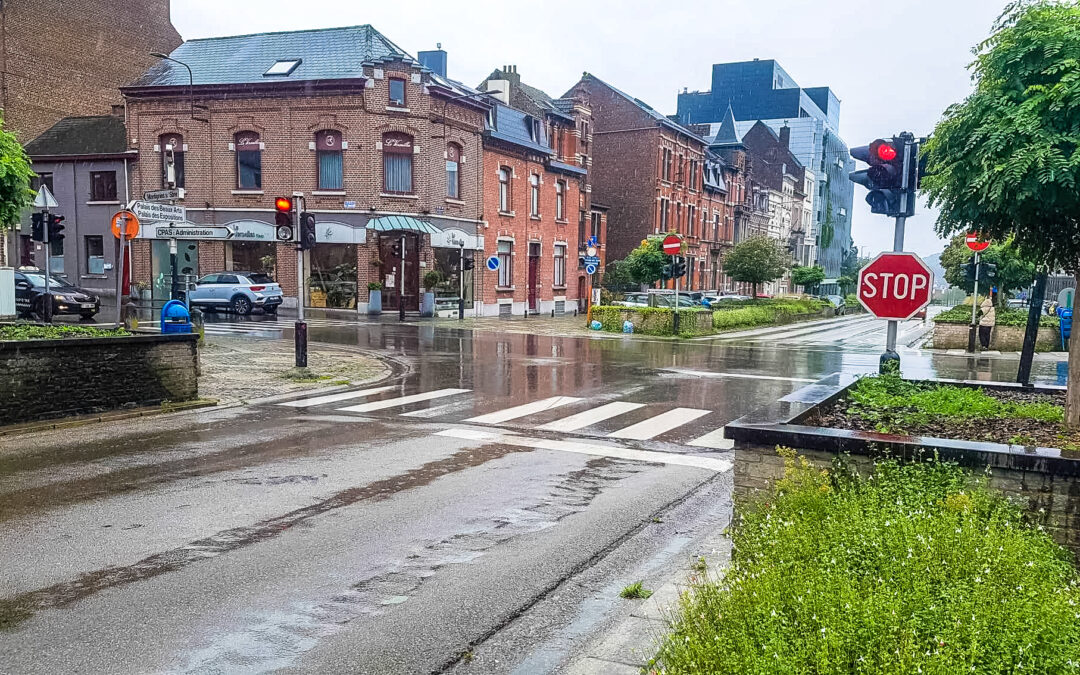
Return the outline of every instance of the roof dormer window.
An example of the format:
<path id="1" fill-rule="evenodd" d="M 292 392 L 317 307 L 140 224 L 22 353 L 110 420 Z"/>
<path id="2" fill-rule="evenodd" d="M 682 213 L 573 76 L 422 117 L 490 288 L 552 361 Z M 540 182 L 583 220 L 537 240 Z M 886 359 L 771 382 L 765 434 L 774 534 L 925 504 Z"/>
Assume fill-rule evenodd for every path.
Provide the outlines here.
<path id="1" fill-rule="evenodd" d="M 291 74 L 301 63 L 302 59 L 287 59 L 283 60 L 279 60 L 264 73 L 264 76 L 286 76 Z"/>

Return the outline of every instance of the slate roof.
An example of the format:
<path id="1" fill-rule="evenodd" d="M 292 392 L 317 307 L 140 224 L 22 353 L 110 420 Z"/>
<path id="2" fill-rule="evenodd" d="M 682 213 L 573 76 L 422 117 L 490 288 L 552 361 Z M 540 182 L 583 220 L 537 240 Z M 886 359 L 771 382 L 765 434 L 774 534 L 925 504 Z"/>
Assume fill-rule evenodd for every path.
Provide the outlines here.
<path id="1" fill-rule="evenodd" d="M 633 97 L 605 82 L 591 73 L 585 73 L 584 77 L 596 81 L 640 108 L 644 112 L 660 124 L 678 132 L 703 141 L 700 136 L 681 125 L 671 120 L 640 99 Z"/>
<path id="2" fill-rule="evenodd" d="M 587 175 L 587 170 L 582 167 L 552 160 L 548 162 L 548 167 L 553 170 L 565 173 L 580 175 Z"/>
<path id="3" fill-rule="evenodd" d="M 540 127 L 540 139 L 533 141 L 526 120 L 530 116 L 526 113 L 497 102 L 494 111 L 494 126 L 489 126 L 485 132 L 488 136 L 546 155 L 552 155 L 554 151 L 549 147 L 543 123 Z"/>
<path id="4" fill-rule="evenodd" d="M 92 155 L 122 154 L 128 150 L 125 125 L 122 118 L 111 115 L 100 116 L 66 117 L 24 146 L 26 152 L 30 157 L 41 156 Z"/>
<path id="5" fill-rule="evenodd" d="M 364 78 L 362 67 L 399 59 L 409 63 L 418 63 L 416 60 L 370 25 L 322 29 L 267 33 L 189 40 L 173 51 L 170 56 L 190 66 L 195 85 L 219 85 Z M 162 59 L 129 86 L 134 87 L 167 86 L 186 86 L 189 81 L 188 71 L 181 64 Z M 269 76 L 263 74 L 278 61 L 298 59 L 302 61 L 290 74 Z"/>
<path id="6" fill-rule="evenodd" d="M 737 131 L 733 110 L 729 102 L 725 116 L 715 136 L 711 141 L 711 145 L 722 146 L 736 146 L 741 144 L 741 139 Z"/>

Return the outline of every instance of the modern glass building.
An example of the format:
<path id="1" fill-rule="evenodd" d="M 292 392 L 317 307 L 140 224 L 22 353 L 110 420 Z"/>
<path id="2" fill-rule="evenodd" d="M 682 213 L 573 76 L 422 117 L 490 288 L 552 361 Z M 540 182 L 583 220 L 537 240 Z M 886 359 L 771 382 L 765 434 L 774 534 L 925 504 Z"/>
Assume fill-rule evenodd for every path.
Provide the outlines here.
<path id="1" fill-rule="evenodd" d="M 740 137 L 760 119 L 778 132 L 785 125 L 790 127 L 790 147 L 793 154 L 817 176 L 814 231 L 818 245 L 818 262 L 825 270 L 827 278 L 837 278 L 841 272 L 841 266 L 852 245 L 851 230 L 853 186 L 847 175 L 855 169 L 847 146 L 839 135 L 839 100 L 828 87 L 803 88 L 774 60 L 713 64 L 711 91 L 704 92 L 684 92 L 678 96 L 678 121 L 683 124 L 711 124 L 715 134 L 730 106 Z"/>

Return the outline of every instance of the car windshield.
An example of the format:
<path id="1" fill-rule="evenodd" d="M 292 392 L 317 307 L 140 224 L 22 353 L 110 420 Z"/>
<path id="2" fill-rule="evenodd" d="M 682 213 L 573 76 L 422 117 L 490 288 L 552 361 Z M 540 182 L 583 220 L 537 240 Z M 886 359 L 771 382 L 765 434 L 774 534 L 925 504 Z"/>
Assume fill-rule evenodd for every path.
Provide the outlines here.
<path id="1" fill-rule="evenodd" d="M 246 275 L 250 282 L 254 284 L 271 284 L 276 282 L 272 279 L 269 275 L 262 273 L 255 273 Z"/>
<path id="2" fill-rule="evenodd" d="M 45 274 L 23 273 L 26 279 L 32 286 L 44 288 L 45 284 Z M 76 288 L 65 281 L 60 280 L 55 277 L 50 276 L 49 281 L 50 289 L 63 290 L 77 290 Z"/>

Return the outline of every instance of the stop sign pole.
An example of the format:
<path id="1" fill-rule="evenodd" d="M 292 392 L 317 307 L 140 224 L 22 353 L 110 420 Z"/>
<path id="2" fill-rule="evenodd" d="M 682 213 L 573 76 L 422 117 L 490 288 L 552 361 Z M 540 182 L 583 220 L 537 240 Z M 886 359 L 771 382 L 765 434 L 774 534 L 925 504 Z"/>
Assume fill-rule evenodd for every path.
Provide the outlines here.
<path id="1" fill-rule="evenodd" d="M 900 367 L 900 357 L 896 350 L 896 344 L 898 329 L 898 320 L 889 320 L 887 326 L 887 335 L 886 348 L 879 361 L 879 373 L 894 372 L 899 373 Z M 909 183 L 911 174 L 911 163 L 915 160 L 912 156 L 914 147 L 913 138 L 910 134 L 904 134 L 904 159 L 902 188 L 900 194 L 900 206 L 899 213 L 906 214 L 909 206 L 907 202 L 910 197 Z M 905 235 L 906 215 L 898 215 L 895 219 L 893 253 L 903 252 Z"/>

